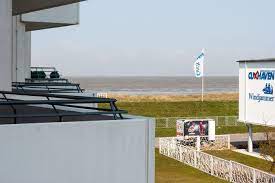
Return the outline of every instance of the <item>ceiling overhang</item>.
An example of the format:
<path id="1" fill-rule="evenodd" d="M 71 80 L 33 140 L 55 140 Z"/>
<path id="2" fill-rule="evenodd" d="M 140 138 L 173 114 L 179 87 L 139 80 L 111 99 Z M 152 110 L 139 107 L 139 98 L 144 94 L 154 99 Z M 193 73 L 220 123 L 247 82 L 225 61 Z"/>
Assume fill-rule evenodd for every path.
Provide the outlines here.
<path id="1" fill-rule="evenodd" d="M 66 5 L 83 1 L 84 0 L 12 0 L 12 4 L 13 15 L 17 15 L 25 13 L 27 13 L 40 10 L 57 7 L 60 6 Z"/>
<path id="2" fill-rule="evenodd" d="M 60 27 L 79 24 L 79 3 L 75 3 L 73 4 L 67 5 L 48 9 L 44 10 L 37 11 L 21 15 L 21 22 L 25 23 L 26 31 L 31 31 L 45 29 Z"/>

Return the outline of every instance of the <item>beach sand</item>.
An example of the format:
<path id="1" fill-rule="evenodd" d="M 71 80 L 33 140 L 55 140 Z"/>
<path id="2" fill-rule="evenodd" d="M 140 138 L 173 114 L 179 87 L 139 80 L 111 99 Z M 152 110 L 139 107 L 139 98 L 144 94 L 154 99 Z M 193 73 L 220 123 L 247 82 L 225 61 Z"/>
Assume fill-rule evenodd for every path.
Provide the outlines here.
<path id="1" fill-rule="evenodd" d="M 197 94 L 183 95 L 134 95 L 118 94 L 114 94 L 108 93 L 108 97 L 111 98 L 116 98 L 118 101 L 123 102 L 170 102 L 189 101 L 201 101 L 201 95 Z M 239 94 L 237 93 L 213 93 L 209 94 L 205 94 L 204 97 L 204 101 L 237 101 L 238 99 Z"/>

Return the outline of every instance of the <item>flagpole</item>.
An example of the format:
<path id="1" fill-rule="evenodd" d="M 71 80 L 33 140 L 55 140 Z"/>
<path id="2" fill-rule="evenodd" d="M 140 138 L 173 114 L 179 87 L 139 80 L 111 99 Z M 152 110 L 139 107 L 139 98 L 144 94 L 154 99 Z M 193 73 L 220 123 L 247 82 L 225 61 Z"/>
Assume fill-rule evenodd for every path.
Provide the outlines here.
<path id="1" fill-rule="evenodd" d="M 197 58 L 194 64 L 194 67 L 195 77 L 199 78 L 200 76 L 201 78 L 201 102 L 205 101 L 204 100 L 204 70 L 203 72 L 204 68 L 204 51 L 205 53 L 204 48 L 201 53 Z"/>
<path id="2" fill-rule="evenodd" d="M 201 85 L 202 87 L 201 100 L 203 103 L 204 99 L 204 60 L 202 63 L 203 72 L 202 70 L 202 81 Z M 203 54 L 205 52 L 203 48 Z"/>
<path id="3" fill-rule="evenodd" d="M 202 76 L 202 80 L 200 81 L 202 81 L 201 86 L 202 86 L 201 99 L 202 103 L 204 100 L 204 76 Z"/>

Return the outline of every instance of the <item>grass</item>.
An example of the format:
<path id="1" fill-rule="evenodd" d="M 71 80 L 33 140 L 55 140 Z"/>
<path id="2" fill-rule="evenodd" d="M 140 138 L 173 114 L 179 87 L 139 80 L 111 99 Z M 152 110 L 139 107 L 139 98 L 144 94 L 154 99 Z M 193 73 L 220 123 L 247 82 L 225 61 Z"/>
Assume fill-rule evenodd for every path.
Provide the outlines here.
<path id="1" fill-rule="evenodd" d="M 156 128 L 155 131 L 155 136 L 158 137 L 171 137 L 176 136 L 176 129 L 174 128 Z"/>
<path id="2" fill-rule="evenodd" d="M 108 94 L 108 97 L 115 98 L 123 102 L 145 102 L 143 101 L 150 102 L 170 102 L 189 101 L 201 101 L 201 95 L 199 94 L 179 95 L 170 95 L 172 94 L 167 95 L 163 94 L 161 95 L 137 95 L 117 94 Z M 238 93 L 210 93 L 204 95 L 204 100 L 207 101 L 237 101 L 239 96 Z"/>
<path id="3" fill-rule="evenodd" d="M 238 116 L 238 101 L 234 100 L 224 101 L 207 101 L 203 102 L 197 101 L 182 101 L 178 102 L 170 101 L 164 101 L 164 102 L 157 100 L 155 102 L 151 99 L 147 101 L 141 101 L 143 102 L 137 101 L 126 102 L 125 103 L 126 99 L 122 99 L 122 102 L 116 102 L 119 108 L 127 110 L 130 114 L 151 117 L 178 117 L 182 116 L 186 117 L 205 116 Z M 221 126 L 216 128 L 216 134 L 225 134 L 244 133 L 248 132 L 246 126 L 241 125 L 239 126 Z M 156 128 L 156 136 L 159 137 L 171 136 L 175 136 L 176 132 L 175 133 L 175 128 Z M 263 132 L 264 128 L 260 126 L 255 126 L 252 132 Z"/>
<path id="4" fill-rule="evenodd" d="M 230 150 L 225 150 L 221 151 L 205 151 L 208 153 L 221 158 L 238 162 L 255 168 L 268 172 L 270 172 L 271 162 L 261 159 L 253 157 L 246 155 L 241 154 Z M 270 173 L 275 173 L 275 170 L 274 170 Z"/>
<path id="5" fill-rule="evenodd" d="M 182 163 L 167 157 L 160 154 L 159 153 L 157 148 L 155 152 L 156 157 L 155 160 L 156 164 L 155 175 L 156 181 L 154 182 L 161 183 L 202 183 L 200 182 L 209 183 L 214 183 L 212 182 L 219 183 L 227 182 L 209 175 L 189 166 L 186 165 Z"/>
<path id="6" fill-rule="evenodd" d="M 238 116 L 238 101 L 208 101 L 204 102 L 194 101 L 169 102 L 157 102 L 116 102 L 119 108 L 127 110 L 129 114 L 145 116 L 150 117 L 177 117 L 182 116 L 186 117 L 203 116 Z"/>

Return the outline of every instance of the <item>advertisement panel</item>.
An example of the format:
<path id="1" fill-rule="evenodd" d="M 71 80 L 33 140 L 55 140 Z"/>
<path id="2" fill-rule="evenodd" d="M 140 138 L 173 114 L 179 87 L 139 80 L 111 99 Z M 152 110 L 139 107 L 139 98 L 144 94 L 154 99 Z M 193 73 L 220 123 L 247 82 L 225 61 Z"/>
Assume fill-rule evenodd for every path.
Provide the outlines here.
<path id="1" fill-rule="evenodd" d="M 205 121 L 188 121 L 184 123 L 184 135 L 191 136 L 207 136 L 208 134 L 208 121 L 204 120 Z"/>
<path id="2" fill-rule="evenodd" d="M 215 121 L 211 119 L 188 119 L 182 120 L 184 119 L 179 119 L 176 124 L 177 132 L 177 137 L 199 136 L 208 136 L 210 140 L 215 140 Z"/>
<path id="3" fill-rule="evenodd" d="M 244 122 L 253 124 L 257 124 L 269 126 L 274 126 L 275 116 L 275 110 L 274 91 L 273 89 L 275 85 L 275 62 L 257 62 L 247 62 L 240 64 L 240 73 L 239 77 L 240 83 L 239 90 L 240 88 L 239 109 L 239 119 Z"/>

